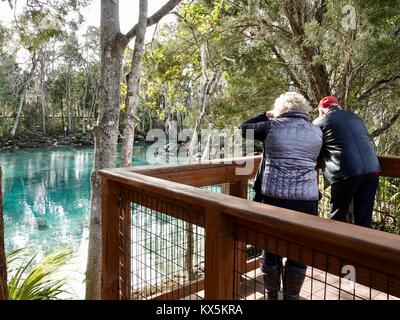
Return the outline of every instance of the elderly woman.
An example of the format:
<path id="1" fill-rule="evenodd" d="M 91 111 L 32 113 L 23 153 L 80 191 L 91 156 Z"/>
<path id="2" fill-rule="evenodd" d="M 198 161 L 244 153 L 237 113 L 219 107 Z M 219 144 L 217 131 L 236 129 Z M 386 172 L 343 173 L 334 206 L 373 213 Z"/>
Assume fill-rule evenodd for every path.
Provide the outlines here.
<path id="1" fill-rule="evenodd" d="M 254 200 L 267 204 L 313 215 L 317 215 L 319 195 L 316 170 L 317 160 L 322 144 L 322 133 L 320 129 L 312 124 L 309 119 L 310 106 L 302 95 L 294 92 L 283 93 L 276 101 L 273 110 L 259 115 L 247 121 L 240 126 L 244 138 L 252 138 L 264 142 L 264 150 L 263 159 L 259 168 L 254 186 L 256 195 Z M 260 262 L 269 299 L 276 300 L 280 289 L 282 276 L 284 300 L 297 300 L 306 274 L 306 266 L 288 259 L 283 271 L 282 257 L 264 251 Z"/>

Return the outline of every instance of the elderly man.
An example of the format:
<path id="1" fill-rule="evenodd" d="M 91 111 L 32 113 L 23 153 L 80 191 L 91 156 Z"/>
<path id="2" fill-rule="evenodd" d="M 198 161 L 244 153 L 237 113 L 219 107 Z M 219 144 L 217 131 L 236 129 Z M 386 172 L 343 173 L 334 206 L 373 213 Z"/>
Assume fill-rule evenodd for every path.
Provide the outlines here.
<path id="1" fill-rule="evenodd" d="M 365 125 L 363 121 L 359 116 L 352 112 L 342 110 L 337 97 L 329 96 L 322 99 L 319 105 L 319 117 L 313 122 L 316 126 L 320 127 L 323 133 L 323 145 L 320 156 L 322 161 L 325 187 L 331 186 L 331 208 L 330 217 L 331 219 L 345 222 L 351 201 L 353 200 L 354 216 L 355 224 L 364 227 L 371 227 L 372 214 L 375 196 L 378 185 L 381 168 L 372 143 Z"/>

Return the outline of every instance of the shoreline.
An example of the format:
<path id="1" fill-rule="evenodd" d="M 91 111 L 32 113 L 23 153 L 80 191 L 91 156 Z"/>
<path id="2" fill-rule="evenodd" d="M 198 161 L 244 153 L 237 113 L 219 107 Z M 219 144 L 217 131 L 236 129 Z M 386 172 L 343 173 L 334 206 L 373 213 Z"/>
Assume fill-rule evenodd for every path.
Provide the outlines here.
<path id="1" fill-rule="evenodd" d="M 87 135 L 78 134 L 66 137 L 62 136 L 40 137 L 41 136 L 21 138 L 23 137 L 7 138 L 0 138 L 0 151 L 9 151 L 9 152 L 39 148 L 52 147 L 60 147 L 64 146 L 69 147 L 94 147 L 94 137 L 91 135 Z M 146 142 L 142 135 L 138 135 L 134 143 L 136 144 Z M 119 140 L 118 144 L 121 142 Z"/>
<path id="2" fill-rule="evenodd" d="M 47 147 L 69 146 L 72 147 L 87 147 L 94 146 L 94 139 L 90 136 L 81 136 L 77 135 L 66 137 L 63 136 L 59 137 L 34 137 L 26 139 L 18 138 L 6 139 L 0 140 L 0 151 L 15 151 L 38 148 Z"/>

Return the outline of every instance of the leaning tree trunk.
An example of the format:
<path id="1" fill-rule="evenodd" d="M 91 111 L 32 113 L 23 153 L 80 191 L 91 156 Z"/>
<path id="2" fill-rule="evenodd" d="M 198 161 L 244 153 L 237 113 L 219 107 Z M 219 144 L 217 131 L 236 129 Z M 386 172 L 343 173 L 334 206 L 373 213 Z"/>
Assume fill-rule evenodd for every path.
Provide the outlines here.
<path id="1" fill-rule="evenodd" d="M 119 125 L 119 96 L 120 92 L 119 88 L 123 55 L 123 47 L 117 40 L 120 34 L 119 23 L 119 0 L 101 0 L 101 72 L 100 111 L 97 125 L 94 129 L 95 145 L 94 167 L 91 179 L 91 203 L 90 226 L 88 259 L 86 275 L 86 299 L 101 299 L 101 245 L 102 241 L 101 222 L 101 180 L 98 172 L 102 169 L 115 167 L 117 155 L 117 148 Z"/>
<path id="2" fill-rule="evenodd" d="M 6 300 L 8 295 L 7 288 L 7 273 L 5 252 L 4 241 L 4 222 L 3 218 L 2 201 L 2 171 L 0 166 L 0 300 Z"/>
<path id="3" fill-rule="evenodd" d="M 117 156 L 117 147 L 119 128 L 119 110 L 120 82 L 123 57 L 123 53 L 130 40 L 136 36 L 137 28 L 136 24 L 125 36 L 120 32 L 119 15 L 119 0 L 101 0 L 101 21 L 100 25 L 101 45 L 101 75 L 99 117 L 97 126 L 93 129 L 95 140 L 95 150 L 93 170 L 91 178 L 91 202 L 90 225 L 88 259 L 86 275 L 86 299 L 101 299 L 101 260 L 102 256 L 101 247 L 102 242 L 101 217 L 101 180 L 98 173 L 100 169 L 109 168 L 114 168 Z M 181 0 L 170 0 L 147 20 L 147 26 L 160 22 L 158 21 L 174 8 Z"/>
<path id="4" fill-rule="evenodd" d="M 139 11 L 139 19 L 137 32 L 135 41 L 135 45 L 132 58 L 132 65 L 130 74 L 128 78 L 127 102 L 124 123 L 122 149 L 122 167 L 130 167 L 132 164 L 132 160 L 134 137 L 138 99 L 138 93 L 143 53 L 145 36 L 147 25 L 148 0 L 140 0 Z"/>
<path id="5" fill-rule="evenodd" d="M 72 100 L 72 92 L 71 94 L 72 87 L 71 74 L 69 74 L 68 77 L 68 99 L 67 103 L 68 119 L 68 134 L 71 134 L 73 125 L 72 122 L 72 104 L 71 106 Z"/>
<path id="6" fill-rule="evenodd" d="M 210 83 L 209 82 L 207 70 L 207 64 L 206 45 L 202 44 L 200 50 L 201 57 L 202 79 L 202 83 L 200 91 L 200 95 L 201 107 L 200 114 L 196 121 L 192 138 L 188 148 L 188 153 L 189 161 L 191 161 L 195 153 L 195 150 L 198 145 L 198 138 L 202 122 L 206 114 L 207 98 L 207 94 Z"/>
<path id="7" fill-rule="evenodd" d="M 40 71 L 40 97 L 41 101 L 42 117 L 42 126 L 43 134 L 46 135 L 46 121 L 48 105 L 47 100 L 47 96 L 45 80 L 45 74 L 44 76 L 45 70 L 45 61 L 43 56 L 41 60 Z"/>
<path id="8" fill-rule="evenodd" d="M 20 99 L 19 107 L 15 121 L 10 133 L 11 133 L 11 136 L 14 137 L 16 133 L 17 129 L 19 125 L 20 118 L 22 113 L 25 99 L 26 89 L 24 88 L 23 92 Z"/>
<path id="9" fill-rule="evenodd" d="M 13 137 L 15 136 L 19 123 L 26 97 L 27 92 L 29 88 L 31 80 L 32 80 L 34 72 L 36 68 L 37 63 L 36 58 L 36 54 L 33 54 L 32 61 L 32 66 L 22 90 L 21 95 L 19 106 L 19 107 L 15 121 L 10 133 Z"/>
<path id="10" fill-rule="evenodd" d="M 88 91 L 88 74 L 87 69 L 89 68 L 86 68 L 85 82 L 84 93 L 82 100 L 82 131 L 84 135 L 86 132 L 86 121 L 85 117 L 86 113 L 86 103 Z"/>
<path id="11" fill-rule="evenodd" d="M 42 117 L 42 126 L 43 134 L 46 135 L 46 120 L 48 107 L 46 106 L 48 105 L 47 100 L 47 93 L 42 83 L 41 86 L 41 93 Z"/>

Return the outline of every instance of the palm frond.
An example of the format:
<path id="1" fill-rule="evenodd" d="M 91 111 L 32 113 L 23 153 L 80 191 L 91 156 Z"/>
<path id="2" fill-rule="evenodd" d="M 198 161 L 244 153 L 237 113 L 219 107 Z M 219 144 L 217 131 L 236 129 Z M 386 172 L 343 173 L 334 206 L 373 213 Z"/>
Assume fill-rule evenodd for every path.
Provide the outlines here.
<path id="1" fill-rule="evenodd" d="M 61 249 L 45 257 L 35 264 L 37 253 L 32 254 L 30 248 L 25 248 L 12 251 L 7 258 L 7 262 L 9 277 L 8 288 L 9 286 L 9 300 L 54 300 L 59 299 L 60 294 L 69 292 L 65 289 L 68 281 L 67 277 L 61 277 L 59 273 L 61 267 L 65 265 L 70 259 L 72 254 L 72 250 L 68 248 Z"/>

